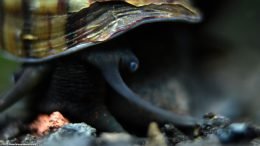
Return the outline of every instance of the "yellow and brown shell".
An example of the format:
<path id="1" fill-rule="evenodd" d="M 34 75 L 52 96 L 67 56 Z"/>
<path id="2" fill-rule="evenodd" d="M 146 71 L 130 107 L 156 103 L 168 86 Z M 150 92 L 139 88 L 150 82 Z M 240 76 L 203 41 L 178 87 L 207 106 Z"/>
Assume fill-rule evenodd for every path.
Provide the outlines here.
<path id="1" fill-rule="evenodd" d="M 198 11 L 191 6 L 189 0 L 0 0 L 0 49 L 7 54 L 14 57 L 19 60 L 28 62 L 41 61 L 63 55 L 83 49 L 93 45 L 110 39 L 117 35 L 130 29 L 136 26 L 150 21 L 171 20 L 182 20 L 192 22 L 196 22 L 201 19 Z"/>

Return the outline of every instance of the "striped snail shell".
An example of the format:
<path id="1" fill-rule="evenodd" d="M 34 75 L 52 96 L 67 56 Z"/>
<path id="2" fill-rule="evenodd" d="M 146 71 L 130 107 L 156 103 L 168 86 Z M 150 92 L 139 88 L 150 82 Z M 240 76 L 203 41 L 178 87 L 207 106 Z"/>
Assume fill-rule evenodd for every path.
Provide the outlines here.
<path id="1" fill-rule="evenodd" d="M 38 62 L 65 55 L 108 40 L 132 28 L 144 23 L 156 21 L 169 20 L 181 20 L 191 22 L 196 22 L 200 20 L 200 13 L 194 8 L 193 8 L 188 0 L 0 0 L 0 50 L 6 55 L 22 62 Z"/>

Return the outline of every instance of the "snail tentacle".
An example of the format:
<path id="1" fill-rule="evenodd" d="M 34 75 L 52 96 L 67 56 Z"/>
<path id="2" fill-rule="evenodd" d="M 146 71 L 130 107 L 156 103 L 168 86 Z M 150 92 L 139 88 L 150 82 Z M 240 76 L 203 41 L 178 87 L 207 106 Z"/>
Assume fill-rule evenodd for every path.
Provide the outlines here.
<path id="1" fill-rule="evenodd" d="M 15 102 L 24 97 L 28 94 L 30 94 L 35 88 L 44 78 L 50 67 L 46 65 L 40 65 L 38 66 L 31 66 L 25 67 L 25 68 L 21 76 L 14 86 L 3 96 L 0 99 L 0 112 L 6 109 L 15 103 Z"/>
<path id="2" fill-rule="evenodd" d="M 107 53 L 98 52 L 96 53 L 90 54 L 88 60 L 100 69 L 105 79 L 112 88 L 119 94 L 130 102 L 138 106 L 148 112 L 152 114 L 155 119 L 162 122 L 170 122 L 176 125 L 181 126 L 195 126 L 195 125 L 200 123 L 200 121 L 194 118 L 189 116 L 179 115 L 155 106 L 141 98 L 130 89 L 123 80 L 120 74 L 119 70 L 119 66 L 121 65 L 125 65 L 129 64 L 131 65 L 127 68 L 138 65 L 139 64 L 133 65 L 130 64 L 137 63 L 138 63 L 137 57 L 131 52 L 126 51 L 122 53 L 114 52 L 115 54 L 114 55 L 110 55 Z M 102 58 L 106 58 L 105 60 Z M 135 68 L 136 70 L 136 67 L 132 67 Z"/>

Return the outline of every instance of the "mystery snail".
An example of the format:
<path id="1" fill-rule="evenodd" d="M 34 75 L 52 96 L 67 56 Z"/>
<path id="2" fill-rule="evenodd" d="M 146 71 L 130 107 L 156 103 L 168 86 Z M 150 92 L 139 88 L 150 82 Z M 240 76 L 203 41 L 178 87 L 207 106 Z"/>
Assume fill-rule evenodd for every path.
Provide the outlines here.
<path id="1" fill-rule="evenodd" d="M 23 97 L 28 96 L 34 96 L 36 110 L 40 112 L 52 112 L 57 110 L 62 112 L 65 116 L 78 121 L 83 121 L 102 131 L 124 131 L 124 128 L 116 120 L 109 111 L 104 102 L 106 95 L 106 83 L 120 95 L 124 98 L 144 109 L 153 115 L 157 121 L 170 122 L 177 125 L 184 126 L 194 126 L 198 121 L 191 117 L 178 115 L 152 105 L 148 102 L 142 99 L 128 88 L 120 75 L 119 68 L 127 69 L 133 72 L 137 70 L 139 63 L 138 59 L 130 49 L 99 47 L 99 45 L 141 24 L 159 21 L 177 21 L 198 22 L 200 19 L 200 13 L 192 6 L 188 0 L 98 0 L 0 0 L 0 48 L 3 55 L 22 63 L 22 69 L 17 75 L 15 84 L 0 100 L 0 111 L 4 110 Z"/>

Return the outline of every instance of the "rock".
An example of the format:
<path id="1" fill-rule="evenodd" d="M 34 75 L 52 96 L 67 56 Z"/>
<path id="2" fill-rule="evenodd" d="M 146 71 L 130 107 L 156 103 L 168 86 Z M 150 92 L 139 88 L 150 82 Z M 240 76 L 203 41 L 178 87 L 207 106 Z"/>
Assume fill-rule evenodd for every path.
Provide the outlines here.
<path id="1" fill-rule="evenodd" d="M 233 123 L 224 128 L 220 129 L 219 128 L 216 134 L 221 142 L 225 144 L 240 143 L 247 143 L 260 136 L 259 130 L 256 126 L 245 123 Z"/>
<path id="2" fill-rule="evenodd" d="M 27 135 L 24 135 L 20 137 L 9 139 L 0 140 L 0 144 L 1 146 L 14 145 L 32 145 L 30 146 L 38 145 L 38 143 L 40 139 L 41 138 L 30 134 L 25 134 Z"/>
<path id="3" fill-rule="evenodd" d="M 29 134 L 27 134 L 22 138 L 20 143 L 23 144 L 31 145 L 29 144 L 33 145 L 36 145 L 38 143 L 39 137 Z"/>
<path id="4" fill-rule="evenodd" d="M 62 127 L 56 131 L 48 135 L 40 141 L 41 145 L 46 146 L 54 145 L 57 146 L 65 146 L 63 145 L 70 146 L 84 146 L 88 145 L 93 142 L 93 140 L 96 135 L 96 129 L 95 129 L 84 123 L 78 123 L 74 124 L 68 124 Z"/>
<path id="5" fill-rule="evenodd" d="M 161 129 L 162 132 L 165 136 L 168 144 L 170 145 L 174 145 L 174 146 L 178 143 L 184 141 L 189 141 L 190 139 L 190 138 L 179 130 L 172 124 L 165 124 Z"/>
<path id="6" fill-rule="evenodd" d="M 159 129 L 158 125 L 154 122 L 149 125 L 148 134 L 148 139 L 145 145 L 146 146 L 167 146 L 166 141 L 164 136 Z"/>
<path id="7" fill-rule="evenodd" d="M 96 141 L 96 145 L 99 146 L 133 146 L 134 144 L 134 138 L 130 135 L 126 133 L 103 133 Z"/>
<path id="8" fill-rule="evenodd" d="M 221 144 L 216 136 L 212 134 L 205 138 L 198 138 L 192 141 L 184 141 L 177 144 L 176 146 L 222 146 L 222 144 Z"/>
<path id="9" fill-rule="evenodd" d="M 40 136 L 42 136 L 46 135 L 53 130 L 55 130 L 69 123 L 68 119 L 64 117 L 63 116 L 61 113 L 56 111 L 57 112 L 54 112 L 49 115 L 39 115 L 35 121 L 29 125 L 29 128 L 36 134 Z"/>

